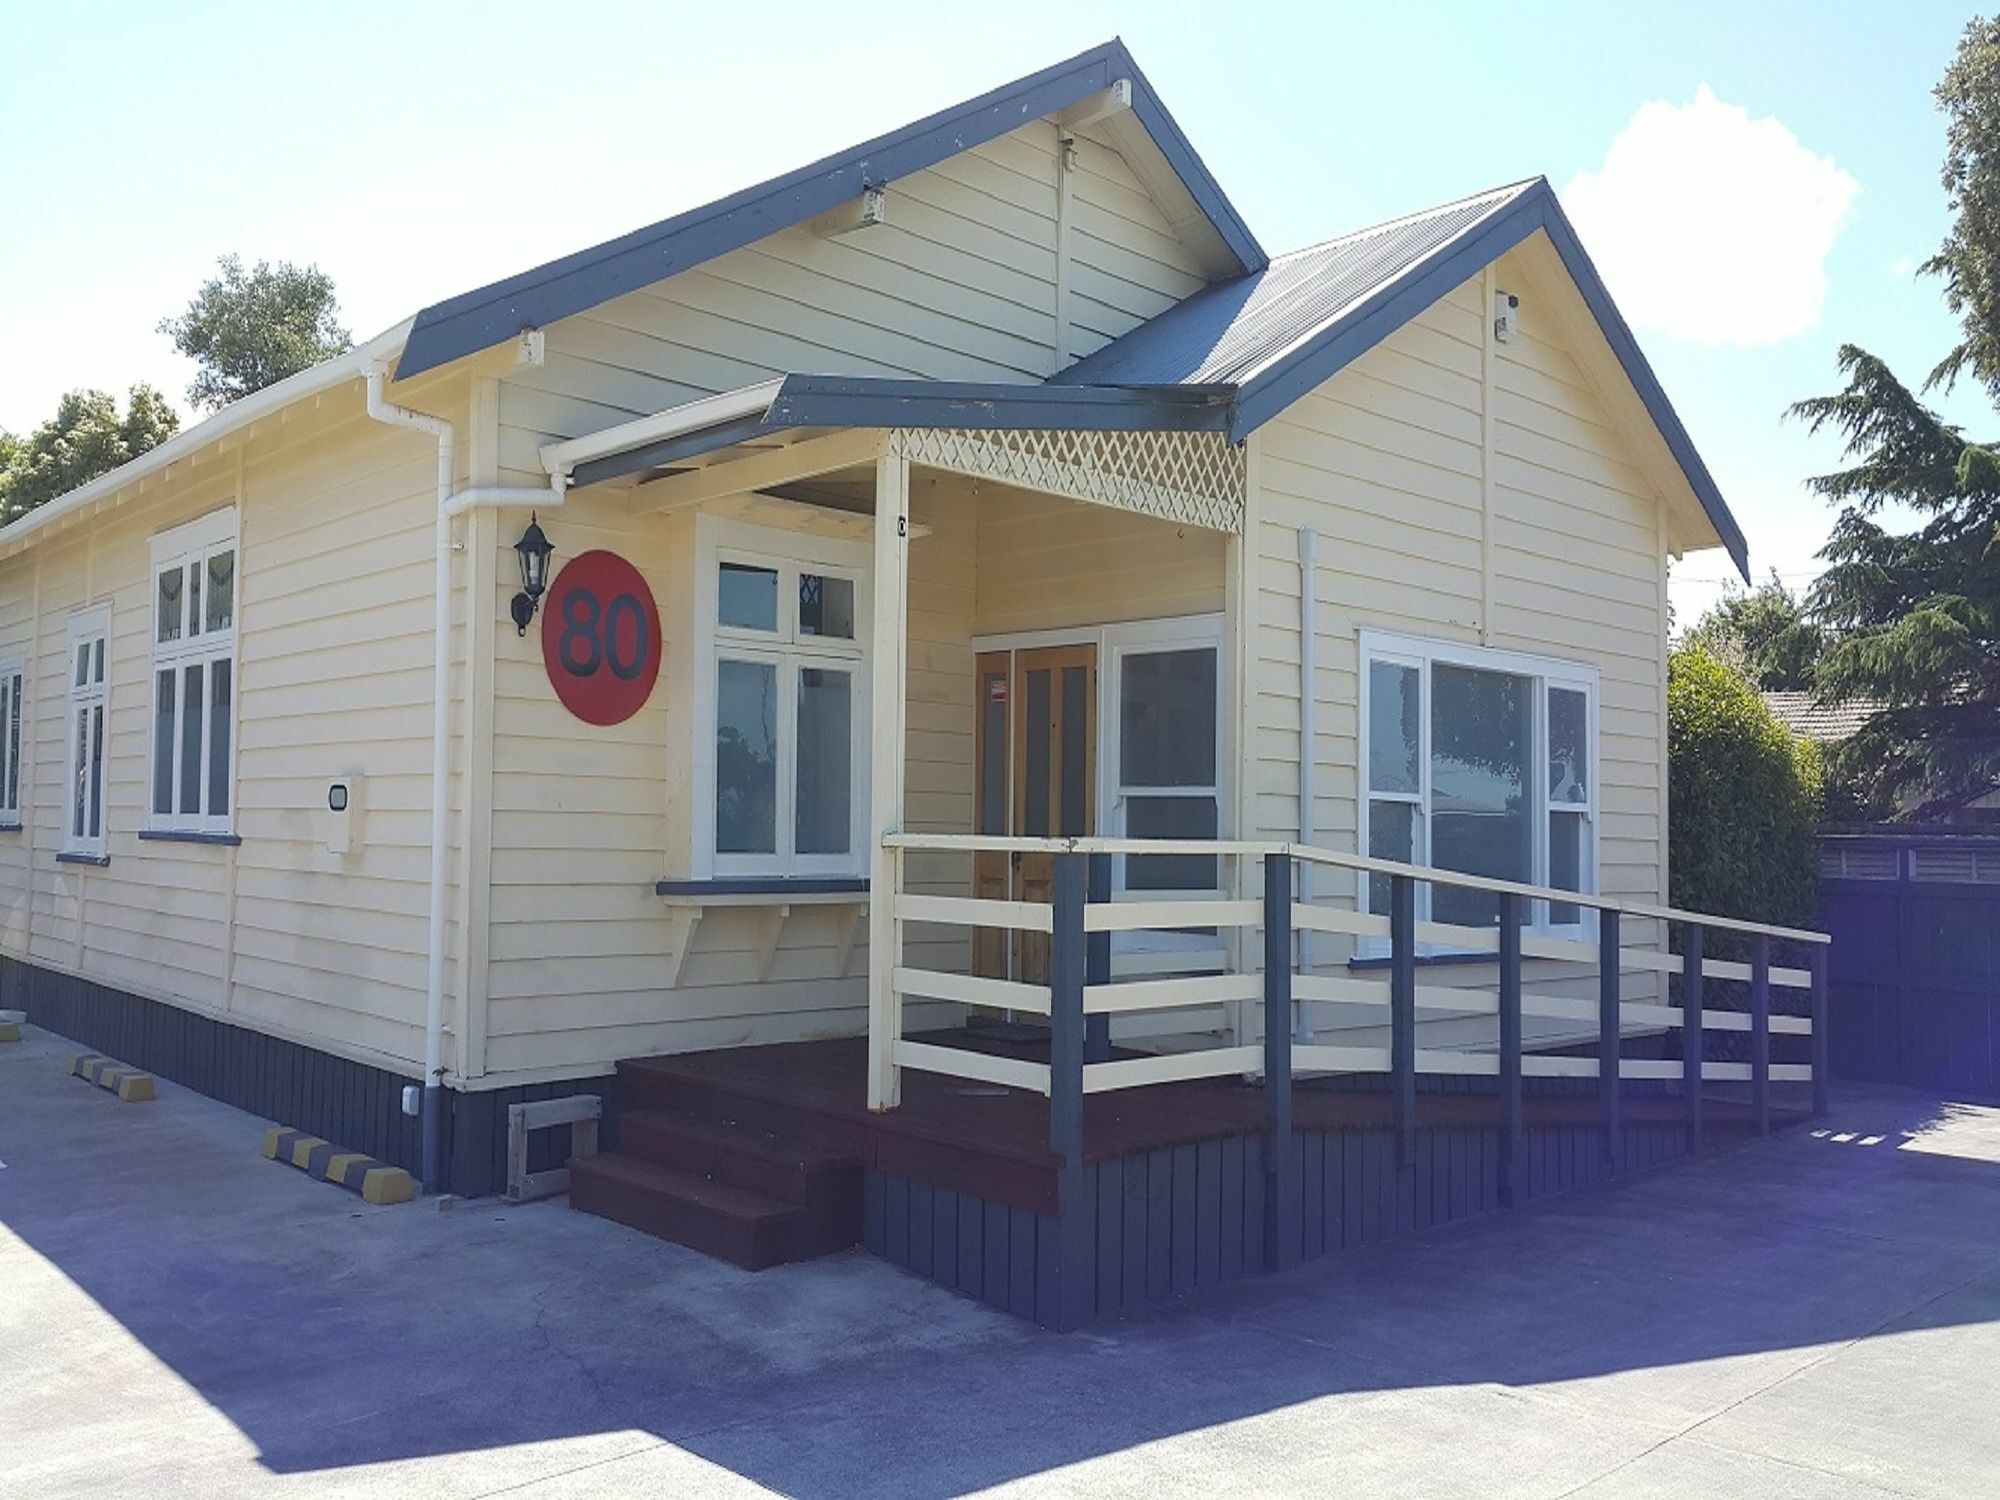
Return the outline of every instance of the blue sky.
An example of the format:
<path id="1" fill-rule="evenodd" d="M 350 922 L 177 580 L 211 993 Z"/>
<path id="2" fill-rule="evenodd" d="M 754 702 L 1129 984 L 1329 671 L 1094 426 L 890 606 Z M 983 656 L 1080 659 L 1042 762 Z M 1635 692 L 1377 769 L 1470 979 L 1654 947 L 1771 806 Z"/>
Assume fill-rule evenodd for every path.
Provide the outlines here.
<path id="1" fill-rule="evenodd" d="M 190 373 L 153 326 L 182 305 L 219 254 L 316 261 L 334 275 L 355 334 L 370 335 L 421 305 L 770 175 L 1120 34 L 1267 248 L 1283 250 L 1504 181 L 1542 173 L 1559 189 L 1749 537 L 1756 572 L 1808 577 L 1830 515 L 1800 484 L 1839 456 L 1781 416 L 1788 401 L 1832 388 L 1837 345 L 1861 342 L 1914 380 L 1950 345 L 1954 330 L 1933 285 L 1909 273 L 1943 236 L 1942 127 L 1929 94 L 1973 8 L 1954 4 L 1405 4 L 876 6 L 615 4 L 72 6 L 0 0 L 0 55 L 34 59 L 0 91 L 0 190 L 11 228 L 0 240 L 0 427 L 31 428 L 70 386 L 152 380 L 178 399 Z M 1712 551 L 1681 563 L 1673 590 L 1684 620 L 1715 596 L 1729 567 Z M 1967 390 L 1945 408 L 1978 433 L 1994 427 L 1984 399 Z"/>

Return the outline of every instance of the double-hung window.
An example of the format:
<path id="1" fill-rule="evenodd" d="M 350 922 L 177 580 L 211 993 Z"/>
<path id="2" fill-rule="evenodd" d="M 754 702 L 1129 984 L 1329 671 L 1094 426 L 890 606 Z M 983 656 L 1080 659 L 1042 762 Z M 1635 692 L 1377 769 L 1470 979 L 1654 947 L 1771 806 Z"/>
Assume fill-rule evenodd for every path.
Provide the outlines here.
<path id="1" fill-rule="evenodd" d="M 67 674 L 69 689 L 66 796 L 63 817 L 62 852 L 70 854 L 101 857 L 105 851 L 105 763 L 106 741 L 108 605 L 74 614 L 68 624 Z"/>
<path id="2" fill-rule="evenodd" d="M 706 660 L 699 667 L 697 746 L 709 763 L 697 771 L 696 864 L 715 876 L 861 875 L 865 871 L 868 705 L 865 665 L 868 548 L 855 543 L 702 516 L 699 523 L 697 608 Z"/>
<path id="3" fill-rule="evenodd" d="M 159 831 L 228 833 L 231 826 L 233 771 L 238 540 L 236 512 L 232 507 L 157 536 L 152 545 L 152 724 L 147 790 L 150 827 Z"/>
<path id="4" fill-rule="evenodd" d="M 1365 633 L 1361 641 L 1363 784 L 1360 813 L 1362 846 L 1374 857 L 1570 891 L 1595 892 L 1597 872 L 1597 677 L 1588 667 L 1484 649 Z M 1419 886 L 1419 915 L 1440 922 L 1478 927 L 1498 924 L 1497 896 L 1427 882 Z M 1586 909 L 1574 903 L 1536 901 L 1524 918 L 1538 929 L 1578 934 L 1586 925 Z M 1389 880 L 1372 875 L 1362 885 L 1369 910 L 1380 914 L 1389 910 Z"/>
<path id="5" fill-rule="evenodd" d="M 19 827 L 21 820 L 20 790 L 25 676 L 19 661 L 0 661 L 0 827 Z"/>

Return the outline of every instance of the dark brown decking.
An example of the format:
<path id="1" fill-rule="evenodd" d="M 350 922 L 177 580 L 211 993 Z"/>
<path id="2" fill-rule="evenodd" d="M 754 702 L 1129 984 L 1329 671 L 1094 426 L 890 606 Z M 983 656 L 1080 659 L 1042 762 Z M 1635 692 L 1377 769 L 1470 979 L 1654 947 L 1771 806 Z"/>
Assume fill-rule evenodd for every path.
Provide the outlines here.
<path id="1" fill-rule="evenodd" d="M 873 1114 L 866 1108 L 866 1041 L 856 1038 L 739 1048 L 633 1060 L 620 1064 L 620 1107 L 669 1109 L 728 1119 L 853 1154 L 865 1167 L 992 1198 L 1038 1213 L 1056 1212 L 1058 1163 L 1050 1148 L 1049 1100 L 1039 1094 L 909 1069 L 902 1070 L 902 1104 L 896 1110 Z M 1084 1113 L 1084 1156 L 1092 1163 L 1262 1131 L 1265 1122 L 1262 1088 L 1233 1079 L 1155 1085 L 1087 1096 Z M 1391 1095 L 1308 1078 L 1295 1087 L 1294 1122 L 1299 1130 L 1389 1130 L 1393 1124 Z M 1418 1129 L 1499 1128 L 1501 1102 L 1495 1094 L 1428 1092 L 1418 1095 Z M 1526 1126 L 1594 1127 L 1600 1118 L 1594 1096 L 1544 1093 L 1523 1099 Z M 1686 1116 L 1678 1096 L 1627 1091 L 1620 1106 L 1626 1126 L 1680 1125 Z M 1045 1059 L 1046 1043 L 952 1031 L 922 1040 Z M 1738 1136 L 1750 1129 L 1750 1112 L 1743 1103 L 1705 1096 L 1706 1128 L 1720 1136 Z"/>

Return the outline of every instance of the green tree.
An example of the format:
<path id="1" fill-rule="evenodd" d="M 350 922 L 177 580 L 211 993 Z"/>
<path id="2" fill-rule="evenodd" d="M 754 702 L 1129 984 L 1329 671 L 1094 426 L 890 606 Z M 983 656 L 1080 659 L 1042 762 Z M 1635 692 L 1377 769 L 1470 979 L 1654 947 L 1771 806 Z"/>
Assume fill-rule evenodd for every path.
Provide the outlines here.
<path id="1" fill-rule="evenodd" d="M 2000 452 L 1945 422 L 1879 358 L 1851 344 L 1838 353 L 1844 389 L 1791 408 L 1812 430 L 1838 432 L 1851 466 L 1811 482 L 1839 512 L 1808 607 L 1829 637 L 1814 673 L 1814 690 L 1827 701 L 1870 699 L 1885 706 L 1831 758 L 1830 771 L 1859 816 L 1923 816 L 2000 779 Z M 1943 175 L 1953 219 L 1945 244 L 1925 268 L 1944 280 L 1946 302 L 1961 319 L 1962 341 L 1930 375 L 1933 387 L 1970 373 L 2000 401 L 2000 20 L 1977 20 L 1969 26 L 1935 96 L 1949 123 Z M 1916 514 L 1914 528 L 1892 531 L 1884 511 L 1890 505 Z"/>
<path id="2" fill-rule="evenodd" d="M 1670 656 L 1668 685 L 1670 890 L 1673 906 L 1783 925 L 1807 925 L 1814 918 L 1817 896 L 1816 834 L 1822 811 L 1822 776 L 1817 748 L 1779 725 L 1747 680 L 1699 645 L 1679 648 Z"/>
<path id="3" fill-rule="evenodd" d="M 1774 574 L 1767 583 L 1747 593 L 1731 595 L 1710 609 L 1688 632 L 1684 644 L 1699 645 L 1739 671 L 1757 688 L 1767 690 L 1806 691 L 1812 687 L 1814 669 L 1824 643 L 1824 634 L 1810 615 L 1805 599 L 1787 589 Z"/>
<path id="4" fill-rule="evenodd" d="M 180 426 L 177 414 L 156 389 L 144 383 L 131 387 L 125 413 L 120 415 L 114 396 L 102 390 L 75 390 L 62 397 L 55 415 L 24 439 L 11 439 L 11 458 L 7 454 L 8 442 L 0 446 L 0 524 L 13 521 L 38 506 L 119 467 L 173 436 Z"/>
<path id="5" fill-rule="evenodd" d="M 159 324 L 159 331 L 170 336 L 178 350 L 201 366 L 187 393 L 192 404 L 213 411 L 331 357 L 347 352 L 353 346 L 348 331 L 340 324 L 332 279 L 316 267 L 260 261 L 248 271 L 233 254 L 218 261 L 219 275 L 204 283 L 184 313 Z"/>

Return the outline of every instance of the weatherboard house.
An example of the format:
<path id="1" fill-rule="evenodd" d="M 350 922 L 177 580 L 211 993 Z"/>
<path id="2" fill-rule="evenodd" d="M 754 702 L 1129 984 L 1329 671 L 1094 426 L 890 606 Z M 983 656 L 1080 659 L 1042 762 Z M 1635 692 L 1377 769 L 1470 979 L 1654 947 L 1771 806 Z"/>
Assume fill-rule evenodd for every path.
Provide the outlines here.
<path id="1" fill-rule="evenodd" d="M 237 402 L 144 456 L 0 529 L 0 1002 L 79 1043 L 466 1194 L 531 1190 L 569 1151 L 559 1120 L 602 1109 L 597 1151 L 567 1163 L 571 1202 L 754 1267 L 855 1244 L 1054 1326 L 1654 1160 L 1814 1082 L 1811 969 L 1702 959 L 1698 923 L 1667 910 L 1667 560 L 1744 539 L 1545 181 L 1515 183 L 1274 258 L 1258 242 L 1117 41 L 793 173 L 429 308 L 358 349 Z M 1703 1013 L 1701 984 L 1742 970 L 1759 1003 Z M 1748 1081 L 1751 1106 L 1704 1098 L 1704 1079 Z M 1752 1062 L 1703 1040 L 1748 1030 Z"/>

